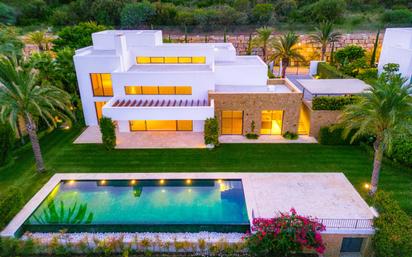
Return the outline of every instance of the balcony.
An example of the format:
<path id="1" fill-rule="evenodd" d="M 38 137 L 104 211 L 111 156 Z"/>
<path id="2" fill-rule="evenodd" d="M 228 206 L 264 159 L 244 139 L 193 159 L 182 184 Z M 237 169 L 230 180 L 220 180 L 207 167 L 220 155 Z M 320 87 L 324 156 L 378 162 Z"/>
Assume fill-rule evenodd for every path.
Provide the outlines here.
<path id="1" fill-rule="evenodd" d="M 103 108 L 103 115 L 111 118 L 114 120 L 204 120 L 214 116 L 214 100 L 209 101 L 205 99 L 186 99 L 182 100 L 168 99 L 151 99 L 147 100 L 139 99 L 120 99 L 112 98 Z"/>

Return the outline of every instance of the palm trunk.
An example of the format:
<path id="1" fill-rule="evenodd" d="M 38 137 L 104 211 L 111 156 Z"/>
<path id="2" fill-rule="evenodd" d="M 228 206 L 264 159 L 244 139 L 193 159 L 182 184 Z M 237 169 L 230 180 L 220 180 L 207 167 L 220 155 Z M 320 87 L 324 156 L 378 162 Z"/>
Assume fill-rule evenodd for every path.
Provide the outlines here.
<path id="1" fill-rule="evenodd" d="M 36 129 L 33 121 L 30 115 L 26 113 L 25 119 L 25 123 L 28 134 L 31 142 L 34 155 L 36 164 L 36 168 L 38 172 L 44 172 L 45 170 L 44 163 L 42 155 L 38 138 L 36 133 Z"/>
<path id="2" fill-rule="evenodd" d="M 373 169 L 371 181 L 371 187 L 369 193 L 370 195 L 374 195 L 377 191 L 379 178 L 381 166 L 383 155 L 384 149 L 384 145 L 380 139 L 376 139 L 374 143 L 374 149 L 375 151 L 374 156 Z"/>
<path id="3" fill-rule="evenodd" d="M 287 58 L 282 58 L 281 63 L 282 61 L 282 68 L 281 77 L 284 78 L 285 78 L 287 68 L 289 64 L 289 59 Z"/>
<path id="4" fill-rule="evenodd" d="M 264 62 L 266 63 L 267 60 L 266 55 L 267 48 L 267 44 L 268 43 L 264 42 L 262 50 L 263 54 Z"/>
<path id="5" fill-rule="evenodd" d="M 321 60 L 324 61 L 325 61 L 326 51 L 326 47 L 324 44 L 321 49 Z"/>

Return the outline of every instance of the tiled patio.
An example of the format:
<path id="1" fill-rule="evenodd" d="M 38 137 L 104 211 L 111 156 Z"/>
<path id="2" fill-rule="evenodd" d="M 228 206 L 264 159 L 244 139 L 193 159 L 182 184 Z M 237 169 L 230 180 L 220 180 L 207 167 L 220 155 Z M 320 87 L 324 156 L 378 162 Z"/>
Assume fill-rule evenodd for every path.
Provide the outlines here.
<path id="1" fill-rule="evenodd" d="M 262 135 L 257 139 L 247 139 L 246 137 L 239 135 L 223 135 L 225 136 L 220 136 L 219 139 L 220 143 L 317 143 L 317 140 L 313 137 L 308 136 L 304 135 L 300 135 L 298 139 L 294 140 L 288 140 L 279 135 Z"/>
<path id="2" fill-rule="evenodd" d="M 164 132 L 160 131 L 150 132 L 127 132 L 127 133 L 116 131 L 117 141 L 116 149 L 122 149 L 165 148 L 205 148 L 203 133 L 193 132 L 176 132 L 170 131 Z M 76 144 L 90 144 L 101 143 L 101 134 L 98 126 L 90 126 L 73 142 Z"/>

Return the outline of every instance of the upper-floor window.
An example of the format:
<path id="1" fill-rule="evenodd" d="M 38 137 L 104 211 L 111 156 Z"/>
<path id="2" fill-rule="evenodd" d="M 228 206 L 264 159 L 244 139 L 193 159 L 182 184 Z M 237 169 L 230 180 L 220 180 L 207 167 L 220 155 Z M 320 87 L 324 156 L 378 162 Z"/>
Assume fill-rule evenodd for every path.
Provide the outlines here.
<path id="1" fill-rule="evenodd" d="M 125 86 L 125 93 L 128 95 L 191 95 L 192 93 L 192 87 L 190 86 Z"/>
<path id="2" fill-rule="evenodd" d="M 184 56 L 176 57 L 178 56 L 172 57 L 174 56 L 162 57 L 153 57 L 143 56 L 140 56 L 136 57 L 136 63 L 139 64 L 205 64 L 206 62 L 206 57 L 204 56 Z"/>
<path id="3" fill-rule="evenodd" d="M 107 73 L 91 73 L 90 75 L 93 92 L 94 97 L 95 96 L 113 96 L 112 82 L 111 78 L 111 74 Z"/>

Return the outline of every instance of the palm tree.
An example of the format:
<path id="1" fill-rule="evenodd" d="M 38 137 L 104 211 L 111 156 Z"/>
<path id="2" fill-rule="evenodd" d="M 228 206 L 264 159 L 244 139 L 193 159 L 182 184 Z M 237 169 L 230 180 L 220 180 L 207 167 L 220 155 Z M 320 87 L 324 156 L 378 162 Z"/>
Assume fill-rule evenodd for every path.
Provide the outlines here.
<path id="1" fill-rule="evenodd" d="M 412 99 L 409 94 L 412 94 L 412 85 L 404 86 L 405 80 L 400 76 L 402 75 L 386 70 L 371 87 L 369 91 L 364 94 L 359 101 L 345 108 L 340 118 L 340 125 L 344 127 L 344 136 L 347 137 L 351 131 L 356 131 L 352 137 L 352 141 L 364 135 L 371 135 L 375 137 L 374 145 L 374 161 L 369 194 L 374 195 L 377 190 L 380 170 L 383 156 L 386 149 L 390 153 L 392 146 L 392 141 L 395 136 L 406 135 L 408 131 L 412 131 L 412 127 L 410 119 L 412 116 Z"/>
<path id="2" fill-rule="evenodd" d="M 340 32 L 338 32 L 334 31 L 334 28 L 333 23 L 326 21 L 319 24 L 319 27 L 315 28 L 315 33 L 311 34 L 310 37 L 313 41 L 320 44 L 321 46 L 321 61 L 325 61 L 326 54 L 326 50 L 329 44 L 339 41 L 341 37 L 342 36 Z"/>
<path id="3" fill-rule="evenodd" d="M 66 119 L 73 116 L 69 111 L 70 101 L 70 95 L 58 88 L 53 86 L 40 86 L 36 84 L 38 74 L 25 64 L 19 65 L 16 58 L 9 58 L 2 56 L 0 59 L 0 120 L 3 122 L 8 122 L 16 132 L 20 116 L 24 120 L 24 124 L 30 139 L 35 158 L 37 171 L 42 173 L 45 169 L 38 138 L 36 132 L 36 124 L 41 118 L 48 126 L 56 125 L 55 120 L 58 116 Z"/>
<path id="4" fill-rule="evenodd" d="M 259 28 L 255 31 L 257 31 L 257 35 L 254 39 L 253 37 L 252 44 L 255 46 L 260 47 L 262 48 L 263 58 L 266 63 L 267 59 L 267 49 L 269 41 L 270 38 L 273 31 L 274 30 L 270 27 L 268 27 L 264 26 L 264 27 Z"/>
<path id="5" fill-rule="evenodd" d="M 299 41 L 299 37 L 293 32 L 289 32 L 276 38 L 272 45 L 273 50 L 273 54 L 271 57 L 272 60 L 276 61 L 280 60 L 282 64 L 282 69 L 281 74 L 282 78 L 285 78 L 286 70 L 289 65 L 291 60 L 304 61 L 304 57 L 299 53 L 299 47 L 298 45 Z"/>
<path id="6" fill-rule="evenodd" d="M 47 35 L 46 32 L 42 31 L 36 31 L 28 34 L 28 40 L 27 40 L 29 43 L 37 45 L 40 51 L 44 51 L 44 50 L 48 51 L 49 49 L 49 43 L 51 42 L 52 38 Z"/>

